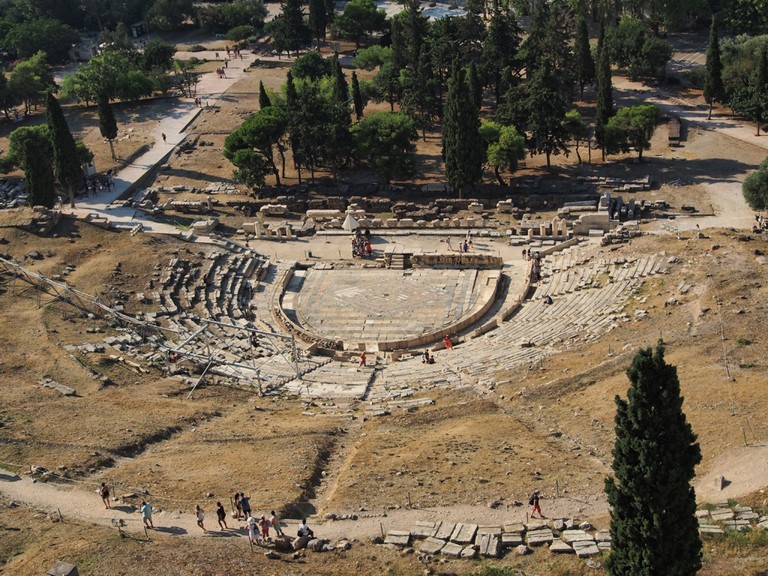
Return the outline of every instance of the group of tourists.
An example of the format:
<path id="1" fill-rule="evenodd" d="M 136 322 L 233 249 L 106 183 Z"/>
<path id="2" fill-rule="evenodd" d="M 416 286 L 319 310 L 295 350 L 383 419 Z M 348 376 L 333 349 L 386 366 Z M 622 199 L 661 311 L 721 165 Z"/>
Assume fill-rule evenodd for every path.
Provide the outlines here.
<path id="1" fill-rule="evenodd" d="M 467 253 L 473 249 L 473 242 L 471 236 L 471 232 L 467 230 L 467 233 L 464 239 L 459 241 L 458 251 L 462 253 Z M 450 251 L 456 251 L 453 247 L 451 238 L 447 237 L 445 241 L 447 246 Z"/>
<path id="2" fill-rule="evenodd" d="M 82 195 L 95 197 L 100 192 L 108 191 L 114 187 L 113 173 L 111 169 L 103 174 L 98 174 L 90 176 L 84 177 L 79 190 L 77 195 L 82 196 Z"/>
<path id="3" fill-rule="evenodd" d="M 357 227 L 352 238 L 352 254 L 353 258 L 358 257 L 370 257 L 372 254 L 371 235 L 370 230 L 366 228 L 364 232 Z"/>
<path id="4" fill-rule="evenodd" d="M 525 261 L 532 261 L 531 270 L 531 278 L 534 282 L 539 279 L 541 274 L 541 253 L 538 251 L 532 253 L 530 249 L 523 249 L 522 254 Z"/>

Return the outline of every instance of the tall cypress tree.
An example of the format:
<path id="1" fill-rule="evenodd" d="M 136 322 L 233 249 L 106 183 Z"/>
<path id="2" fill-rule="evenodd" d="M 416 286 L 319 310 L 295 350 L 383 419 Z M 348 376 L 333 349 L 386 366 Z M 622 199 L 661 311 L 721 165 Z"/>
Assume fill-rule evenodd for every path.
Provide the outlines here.
<path id="1" fill-rule="evenodd" d="M 597 48 L 598 63 L 597 70 L 597 93 L 595 127 L 595 133 L 597 140 L 601 147 L 603 162 L 605 159 L 605 128 L 610 118 L 613 114 L 613 106 L 612 87 L 609 50 L 605 41 L 605 30 L 602 23 Z"/>
<path id="2" fill-rule="evenodd" d="M 107 98 L 103 96 L 99 98 L 97 105 L 98 110 L 99 126 L 100 133 L 103 138 L 107 139 L 110 147 L 111 155 L 113 160 L 117 160 L 114 148 L 114 142 L 118 133 L 118 126 L 111 106 Z"/>
<path id="3" fill-rule="evenodd" d="M 480 110 L 482 107 L 482 93 L 483 87 L 480 78 L 477 66 L 474 61 L 470 63 L 468 75 L 468 82 L 471 96 L 476 107 Z"/>
<path id="4" fill-rule="evenodd" d="M 302 174 L 301 149 L 298 136 L 299 131 L 299 127 L 297 123 L 299 104 L 298 99 L 298 95 L 290 68 L 287 73 L 285 88 L 286 110 L 289 121 L 288 126 L 288 131 L 294 166 L 297 171 L 298 180 L 301 185 L 302 179 Z"/>
<path id="5" fill-rule="evenodd" d="M 631 383 L 626 400 L 616 397 L 615 444 L 613 451 L 613 477 L 606 480 L 605 487 L 610 507 L 612 549 L 605 566 L 611 576 L 691 576 L 701 568 L 701 545 L 695 513 L 696 507 L 695 493 L 690 483 L 694 475 L 694 468 L 701 460 L 700 447 L 682 409 L 683 400 L 675 367 L 667 364 L 664 359 L 664 346 L 660 341 L 654 351 L 650 348 L 639 350 L 627 374 Z"/>
<path id="6" fill-rule="evenodd" d="M 757 131 L 756 135 L 760 136 L 761 123 L 768 121 L 768 47 L 763 46 L 758 56 L 758 62 L 753 95 L 754 103 L 753 107 Z"/>
<path id="7" fill-rule="evenodd" d="M 459 191 L 460 197 L 464 186 L 478 182 L 482 176 L 483 149 L 479 131 L 479 115 L 467 83 L 463 69 L 455 62 L 453 72 L 448 84 L 448 93 L 446 98 L 443 129 L 443 152 L 445 159 L 445 167 L 448 183 Z"/>
<path id="8" fill-rule="evenodd" d="M 575 56 L 576 78 L 579 85 L 580 95 L 583 99 L 583 91 L 585 86 L 594 83 L 596 74 L 595 65 L 590 46 L 588 29 L 585 15 L 582 10 L 577 17 L 574 52 Z"/>
<path id="9" fill-rule="evenodd" d="M 60 106 L 58 102 L 52 93 L 48 93 L 46 111 L 47 123 L 49 127 L 53 149 L 53 154 L 55 174 L 60 184 L 68 190 L 71 207 L 75 207 L 75 192 L 83 177 L 82 169 L 76 145 Z"/>
<path id="10" fill-rule="evenodd" d="M 325 0 L 309 0 L 309 25 L 314 38 L 317 40 L 318 44 L 325 39 L 328 20 L 326 11 Z"/>
<path id="11" fill-rule="evenodd" d="M 271 106 L 271 101 L 266 91 L 262 81 L 260 79 L 259 86 L 259 109 L 263 109 Z"/>
<path id="12" fill-rule="evenodd" d="M 354 70 L 352 73 L 352 96 L 354 108 L 355 116 L 358 121 L 362 118 L 363 114 L 364 106 L 362 95 L 358 78 Z"/>
<path id="13" fill-rule="evenodd" d="M 349 87 L 337 56 L 333 56 L 331 63 L 331 73 L 333 81 L 333 95 L 328 112 L 328 118 L 325 128 L 326 136 L 323 143 L 323 160 L 330 165 L 335 183 L 337 181 L 338 171 L 351 155 L 353 144 L 350 129 L 351 124 L 350 109 Z"/>
<path id="14" fill-rule="evenodd" d="M 32 206 L 41 205 L 51 209 L 55 203 L 54 174 L 51 159 L 52 146 L 49 139 L 39 133 L 31 133 L 31 137 L 26 140 L 23 145 L 23 167 L 25 174 L 25 184 L 29 197 L 29 204 Z"/>
<path id="15" fill-rule="evenodd" d="M 716 19 L 713 16 L 706 57 L 706 62 L 704 86 L 703 90 L 705 101 L 709 104 L 708 119 L 712 119 L 711 118 L 714 101 L 722 102 L 725 92 L 722 77 L 722 65 L 718 34 L 717 29 Z"/>

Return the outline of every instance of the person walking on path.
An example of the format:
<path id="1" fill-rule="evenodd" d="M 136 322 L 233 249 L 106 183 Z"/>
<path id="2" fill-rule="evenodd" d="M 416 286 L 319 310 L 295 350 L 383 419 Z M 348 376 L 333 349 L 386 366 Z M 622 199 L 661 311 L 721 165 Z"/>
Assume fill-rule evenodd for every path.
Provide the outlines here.
<path id="1" fill-rule="evenodd" d="M 249 501 L 250 497 L 242 493 L 240 497 L 240 506 L 242 510 L 244 517 L 247 518 L 251 515 L 251 507 Z"/>
<path id="2" fill-rule="evenodd" d="M 226 512 L 221 502 L 216 502 L 217 507 L 216 512 L 219 525 L 222 531 L 228 528 L 226 521 Z"/>
<path id="3" fill-rule="evenodd" d="M 366 365 L 366 353 L 367 352 L 363 351 L 362 352 L 360 355 L 360 362 L 359 367 L 365 367 Z"/>
<path id="4" fill-rule="evenodd" d="M 240 497 L 240 493 L 235 493 L 233 500 L 235 508 L 232 513 L 235 515 L 235 519 L 240 519 L 242 515 L 242 509 Z M 247 516 L 243 517 L 247 519 Z"/>
<path id="5" fill-rule="evenodd" d="M 111 509 L 110 500 L 110 491 L 106 483 L 102 482 L 99 492 L 100 497 L 101 497 L 106 509 Z"/>
<path id="6" fill-rule="evenodd" d="M 271 511 L 270 523 L 273 528 L 278 536 L 282 537 L 284 534 L 280 525 L 281 523 L 281 519 L 279 515 L 275 511 Z"/>
<path id="7" fill-rule="evenodd" d="M 250 543 L 260 545 L 261 541 L 258 528 L 257 521 L 254 517 L 248 515 L 247 522 L 247 527 Z"/>
<path id="8" fill-rule="evenodd" d="M 152 518 L 152 505 L 146 501 L 142 501 L 140 509 L 141 516 L 144 524 L 146 528 L 154 529 Z"/>
<path id="9" fill-rule="evenodd" d="M 443 342 L 446 349 L 451 349 L 453 348 L 453 344 L 451 338 L 447 335 L 443 338 Z"/>
<path id="10" fill-rule="evenodd" d="M 259 518 L 259 525 L 261 530 L 262 538 L 264 542 L 270 541 L 269 530 L 271 524 L 269 520 L 263 515 Z"/>
<path id="11" fill-rule="evenodd" d="M 204 510 L 197 504 L 195 510 L 196 521 L 197 525 L 205 532 L 206 530 L 204 526 L 204 521 L 205 517 Z"/>
<path id="12" fill-rule="evenodd" d="M 167 138 L 165 133 L 161 133 L 161 136 L 164 143 L 167 143 Z"/>
<path id="13" fill-rule="evenodd" d="M 539 502 L 540 497 L 539 496 L 540 490 L 536 489 L 531 496 L 528 503 L 532 506 L 531 517 L 532 519 L 537 512 L 540 518 L 544 518 L 543 514 L 542 514 Z"/>

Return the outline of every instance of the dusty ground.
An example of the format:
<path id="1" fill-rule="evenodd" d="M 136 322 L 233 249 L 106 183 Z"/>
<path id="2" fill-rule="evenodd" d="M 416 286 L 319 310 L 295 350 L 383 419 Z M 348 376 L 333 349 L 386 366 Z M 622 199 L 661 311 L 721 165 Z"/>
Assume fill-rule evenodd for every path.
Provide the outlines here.
<path id="1" fill-rule="evenodd" d="M 598 342 L 552 356 L 545 364 L 527 369 L 499 370 L 499 385 L 481 393 L 472 386 L 442 394 L 435 405 L 376 419 L 307 418 L 301 400 L 269 400 L 226 387 L 203 387 L 188 401 L 186 386 L 156 370 L 141 374 L 103 355 L 77 356 L 64 351 L 62 345 L 99 341 L 115 330 L 104 322 L 82 318 L 62 303 L 40 308 L 34 294 L 19 282 L 0 284 L 0 466 L 20 471 L 37 464 L 70 477 L 100 513 L 94 486 L 106 480 L 121 494 L 146 489 L 158 509 L 188 514 L 197 502 L 207 507 L 241 489 L 251 493 L 254 509 L 263 511 L 360 513 L 366 522 L 322 525 L 328 536 L 361 536 L 350 551 L 271 561 L 249 551 L 243 538 L 186 538 L 163 533 L 144 543 L 139 537 L 121 540 L 98 514 L 54 523 L 34 510 L 0 501 L 0 573 L 38 575 L 62 557 L 79 565 L 81 574 L 303 574 L 415 574 L 424 571 L 416 558 L 362 543 L 378 522 L 405 520 L 405 507 L 441 509 L 445 515 L 485 511 L 489 502 L 501 502 L 500 513 L 517 518 L 522 512 L 513 503 L 538 486 L 550 500 L 558 489 L 571 503 L 549 500 L 565 513 L 578 514 L 590 502 L 590 521 L 607 525 L 601 486 L 610 466 L 615 395 L 627 393 L 626 369 L 636 348 L 666 341 L 668 361 L 678 366 L 687 415 L 702 445 L 701 494 L 716 500 L 731 497 L 764 508 L 766 423 L 768 342 L 761 340 L 768 319 L 766 269 L 755 257 L 768 249 L 764 238 L 727 230 L 655 235 L 603 251 L 605 258 L 660 253 L 683 261 L 670 275 L 648 280 L 627 311 L 648 310 L 648 319 L 623 325 Z M 0 228 L 1 253 L 50 277 L 74 266 L 66 281 L 83 291 L 113 298 L 145 290 L 154 266 L 189 248 L 177 241 L 109 232 L 65 219 L 50 238 L 39 238 L 15 228 Z M 766 155 L 762 151 L 713 133 L 690 130 L 683 148 L 670 150 L 660 128 L 643 165 L 622 158 L 605 165 L 577 165 L 574 157 L 560 162 L 550 185 L 555 189 L 572 174 L 653 175 L 662 186 L 636 197 L 696 207 L 702 215 L 712 211 L 712 182 L 737 182 Z M 221 155 L 222 140 L 255 106 L 259 77 L 271 88 L 280 85 L 281 68 L 251 72 L 226 105 L 203 113 L 191 133 L 214 144 L 171 159 L 157 183 L 202 185 L 231 176 L 231 167 Z M 760 574 L 766 563 L 765 541 L 707 542 L 703 574 Z M 583 574 L 596 572 L 574 558 L 553 558 L 538 552 L 526 560 L 511 556 L 493 565 L 510 565 L 529 574 Z M 36 383 L 46 375 L 77 389 L 78 396 L 66 399 Z M 422 162 L 438 172 L 439 143 L 434 137 L 419 148 Z M 449 562 L 437 568 L 443 574 L 467 574 L 481 565 Z M 141 145 L 144 124 L 136 122 L 120 156 Z M 82 113 L 82 127 L 76 129 L 92 147 L 98 145 L 98 133 Z M 733 481 L 726 492 L 713 494 L 711 476 L 720 473 Z M 531 159 L 521 177 L 540 171 L 541 159 Z M 237 227 L 237 215 L 221 211 L 226 224 Z M 19 219 L 19 213 L 0 214 L 0 224 Z M 106 387 L 90 373 L 107 376 L 115 383 Z M 149 111 L 141 116 L 150 128 L 157 112 Z M 99 162 L 109 160 L 106 148 L 99 149 Z M 122 275 L 113 275 L 116 261 L 122 262 Z M 29 257 L 34 250 L 45 256 L 40 260 Z"/>

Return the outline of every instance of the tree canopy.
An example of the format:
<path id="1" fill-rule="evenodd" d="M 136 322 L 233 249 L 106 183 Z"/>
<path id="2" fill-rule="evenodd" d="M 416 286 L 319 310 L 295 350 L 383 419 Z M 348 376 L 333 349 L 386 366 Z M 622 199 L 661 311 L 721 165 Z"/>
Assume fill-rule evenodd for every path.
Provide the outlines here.
<path id="1" fill-rule="evenodd" d="M 69 26 L 57 20 L 49 19 L 40 19 L 17 24 L 9 30 L 5 37 L 5 47 L 15 52 L 19 58 L 28 58 L 39 52 L 45 52 L 49 63 L 60 63 L 68 60 L 70 47 L 79 41 L 80 36 L 78 32 Z"/>
<path id="2" fill-rule="evenodd" d="M 768 209 L 768 157 L 760 165 L 756 171 L 748 175 L 742 186 L 743 195 L 748 205 L 754 210 L 764 210 Z"/>
<path id="3" fill-rule="evenodd" d="M 55 196 L 53 166 L 51 159 L 53 153 L 48 125 L 40 125 L 33 127 L 22 127 L 15 130 L 9 135 L 9 151 L 3 163 L 3 170 L 9 170 L 17 166 L 24 170 L 26 188 L 31 206 L 42 205 L 51 208 L 55 203 Z"/>
<path id="4" fill-rule="evenodd" d="M 373 0 L 351 0 L 345 4 L 343 12 L 335 21 L 334 26 L 342 36 L 353 40 L 358 47 L 363 39 L 376 32 L 380 32 L 385 30 L 386 15 L 384 11 L 378 8 Z"/>
<path id="5" fill-rule="evenodd" d="M 414 122 L 406 114 L 387 112 L 378 112 L 368 116 L 353 126 L 352 131 L 355 143 L 356 154 L 360 160 L 369 165 L 376 176 L 387 183 L 396 178 L 406 178 L 414 175 L 415 163 L 415 146 L 414 142 L 418 137 Z"/>
<path id="6" fill-rule="evenodd" d="M 644 104 L 621 109 L 607 122 L 605 140 L 607 149 L 610 153 L 627 152 L 633 149 L 638 152 L 638 157 L 641 161 L 643 150 L 650 149 L 650 140 L 660 117 L 660 110 L 654 104 Z"/>

